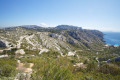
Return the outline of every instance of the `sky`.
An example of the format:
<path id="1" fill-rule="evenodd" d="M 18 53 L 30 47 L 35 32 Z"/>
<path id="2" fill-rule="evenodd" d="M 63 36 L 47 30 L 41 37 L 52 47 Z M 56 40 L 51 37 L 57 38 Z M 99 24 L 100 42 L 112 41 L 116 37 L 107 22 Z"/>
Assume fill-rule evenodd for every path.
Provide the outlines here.
<path id="1" fill-rule="evenodd" d="M 66 24 L 67 25 L 73 25 L 85 28 L 86 29 L 95 29 L 103 31 L 105 31 L 120 32 L 120 0 L 0 0 L 0 27 L 18 26 L 23 25 L 41 25 L 45 27 L 49 26 L 50 27 L 54 27 L 58 25 Z"/>

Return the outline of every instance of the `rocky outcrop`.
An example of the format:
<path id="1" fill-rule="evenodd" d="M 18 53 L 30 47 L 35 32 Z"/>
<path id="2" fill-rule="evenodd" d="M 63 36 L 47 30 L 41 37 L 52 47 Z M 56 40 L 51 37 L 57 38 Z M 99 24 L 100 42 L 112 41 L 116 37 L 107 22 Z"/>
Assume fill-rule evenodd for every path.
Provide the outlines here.
<path id="1" fill-rule="evenodd" d="M 25 53 L 24 49 L 19 49 L 21 50 L 18 50 L 14 53 L 19 54 L 23 54 L 21 55 L 25 54 Z"/>

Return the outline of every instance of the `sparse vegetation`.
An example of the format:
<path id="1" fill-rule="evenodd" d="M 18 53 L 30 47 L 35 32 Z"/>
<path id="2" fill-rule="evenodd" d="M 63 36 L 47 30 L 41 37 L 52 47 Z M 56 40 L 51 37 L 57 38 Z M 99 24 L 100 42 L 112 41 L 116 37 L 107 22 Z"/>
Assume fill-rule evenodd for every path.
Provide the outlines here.
<path id="1" fill-rule="evenodd" d="M 39 28 L 38 30 L 34 29 L 34 30 L 22 27 L 16 27 L 14 28 L 6 29 L 3 33 L 1 29 L 0 37 L 1 36 L 4 38 L 0 38 L 0 39 L 7 40 L 10 47 L 8 46 L 5 48 L 0 48 L 2 50 L 0 54 L 2 56 L 4 56 L 0 58 L 0 80 L 14 80 L 17 75 L 19 79 L 23 80 L 119 80 L 120 78 L 120 62 L 119 60 L 115 60 L 116 57 L 120 56 L 120 47 L 116 47 L 112 46 L 108 47 L 104 47 L 104 43 L 102 41 L 102 33 L 98 31 L 94 31 L 78 29 L 57 29 L 59 28 L 49 29 Z M 16 51 L 21 49 L 26 53 L 22 54 L 16 54 Z M 68 52 L 70 52 L 74 55 L 68 56 Z M 21 71 L 17 69 L 18 65 L 23 67 L 20 67 Z M 22 41 L 19 41 L 20 36 L 25 36 L 20 40 Z M 17 44 L 18 46 L 20 42 L 20 47 L 16 47 Z M 30 70 L 28 71 L 30 72 L 25 72 L 26 69 Z M 49 33 L 52 33 L 52 36 L 49 35 Z M 4 55 L 9 55 L 5 58 Z M 10 34 L 9 36 L 7 33 L 8 31 Z M 30 67 L 30 62 L 32 65 L 32 67 Z"/>
<path id="2" fill-rule="evenodd" d="M 17 72 L 16 67 L 17 64 L 15 60 L 10 58 L 2 58 L 4 59 L 0 59 L 0 79 L 4 78 L 7 77 L 5 78 L 11 77 L 12 78 L 13 77 L 14 78 Z"/>

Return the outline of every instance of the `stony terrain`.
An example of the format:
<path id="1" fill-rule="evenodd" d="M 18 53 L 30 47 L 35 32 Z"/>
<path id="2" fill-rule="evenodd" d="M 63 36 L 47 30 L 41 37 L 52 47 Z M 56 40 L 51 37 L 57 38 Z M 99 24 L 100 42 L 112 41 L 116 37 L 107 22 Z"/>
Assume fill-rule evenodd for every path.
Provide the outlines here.
<path id="1" fill-rule="evenodd" d="M 104 43 L 102 40 L 103 38 L 103 34 L 101 32 L 94 30 L 86 30 L 78 27 L 65 25 L 60 25 L 56 27 L 51 29 L 51 28 L 46 29 L 42 28 L 42 31 L 40 31 L 41 27 L 35 27 L 35 28 L 39 28 L 36 30 L 36 29 L 34 30 L 34 27 L 26 28 L 27 27 L 21 27 L 7 28 L 3 30 L 1 30 L 0 35 L 1 42 L 1 46 L 7 46 L 9 48 L 11 47 L 20 49 L 24 48 L 25 49 L 36 50 L 36 49 L 40 51 L 39 53 L 43 52 L 43 51 L 47 51 L 51 49 L 55 51 L 57 51 L 61 53 L 61 55 L 69 52 L 74 51 L 78 49 L 96 49 L 100 50 Z M 53 32 L 52 30 L 56 30 L 56 32 L 55 31 Z M 57 31 L 58 29 L 59 31 L 58 33 Z M 65 26 L 67 27 L 64 27 Z M 63 27 L 65 28 L 62 28 Z"/>
<path id="2" fill-rule="evenodd" d="M 118 69 L 119 63 L 113 63 L 114 59 L 116 60 L 114 61 L 119 61 L 120 51 L 120 47 L 117 47 L 106 45 L 103 40 L 103 36 L 104 36 L 102 32 L 96 30 L 92 30 L 82 29 L 81 27 L 66 25 L 60 25 L 56 27 L 49 28 L 45 28 L 34 25 L 29 26 L 25 25 L 27 26 L 22 26 L 12 27 L 0 29 L 0 65 L 4 65 L 0 67 L 0 77 L 3 76 L 0 79 L 4 80 L 92 80 L 91 76 L 96 79 L 92 79 L 94 80 L 103 80 L 104 77 L 105 78 L 109 80 L 109 77 L 111 77 L 111 79 L 115 80 L 119 80 L 117 76 L 113 77 L 114 73 L 118 75 L 119 67 Z M 110 72 L 103 67 L 106 66 L 112 70 L 112 69 L 116 71 L 117 72 Z M 99 76 L 104 76 L 103 79 Z M 95 73 L 99 73 L 96 76 Z M 107 77 L 105 77 L 109 75 L 106 74 L 111 74 Z M 73 78 L 72 76 L 74 76 L 74 79 Z"/>

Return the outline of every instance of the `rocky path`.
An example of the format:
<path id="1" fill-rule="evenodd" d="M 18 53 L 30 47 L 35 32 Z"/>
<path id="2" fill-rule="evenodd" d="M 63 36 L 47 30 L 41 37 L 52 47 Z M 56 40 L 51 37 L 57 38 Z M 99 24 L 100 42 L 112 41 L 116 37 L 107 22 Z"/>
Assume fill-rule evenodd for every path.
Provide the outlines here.
<path id="1" fill-rule="evenodd" d="M 32 63 L 27 63 L 30 65 L 27 67 L 24 66 L 26 65 L 19 60 L 17 60 L 18 65 L 16 69 L 20 72 L 16 75 L 16 76 L 14 80 L 20 80 L 21 79 L 26 80 L 30 80 L 31 75 L 32 71 L 32 67 L 35 65 Z M 22 77 L 21 78 L 21 76 L 22 76 Z"/>

